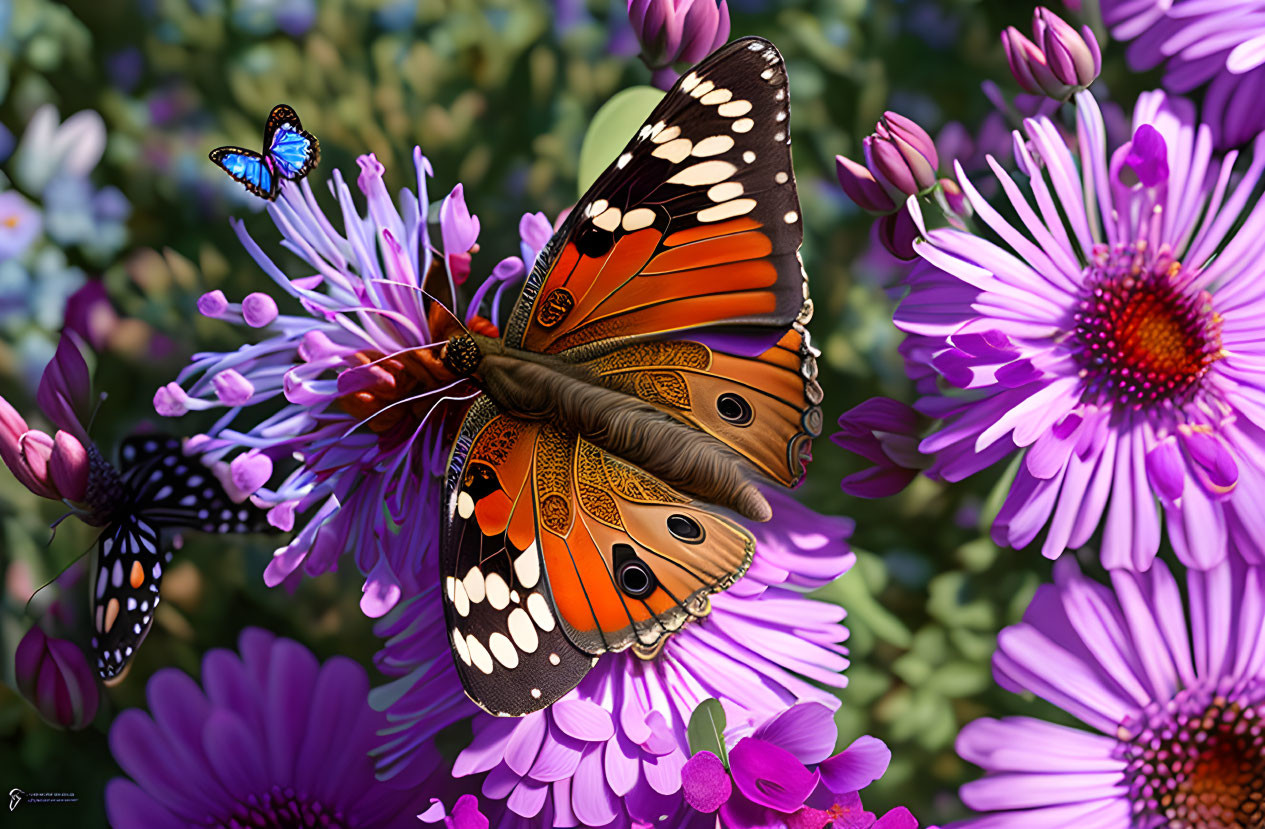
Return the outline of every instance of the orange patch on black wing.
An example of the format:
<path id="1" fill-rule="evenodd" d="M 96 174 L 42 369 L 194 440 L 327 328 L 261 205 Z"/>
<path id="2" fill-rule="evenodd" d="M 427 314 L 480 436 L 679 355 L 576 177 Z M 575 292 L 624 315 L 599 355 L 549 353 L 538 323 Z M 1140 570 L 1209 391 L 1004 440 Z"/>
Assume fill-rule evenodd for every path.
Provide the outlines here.
<path id="1" fill-rule="evenodd" d="M 643 330 L 670 332 L 699 326 L 717 318 L 740 319 L 774 312 L 777 298 L 771 291 L 748 291 L 741 293 L 726 293 L 695 297 L 640 309 L 614 318 L 599 320 L 581 327 L 556 340 L 551 350 L 559 351 L 601 340 L 630 335 Z"/>
<path id="2" fill-rule="evenodd" d="M 145 579 L 145 573 L 144 568 L 140 561 L 136 559 L 132 565 L 129 576 L 129 584 L 134 589 L 138 589 L 143 586 Z"/>
<path id="3" fill-rule="evenodd" d="M 748 231 L 723 236 L 713 237 L 671 248 L 655 256 L 643 270 L 643 274 L 664 274 L 697 269 L 725 263 L 738 263 L 768 256 L 772 251 L 772 243 L 768 236 L 758 231 Z"/>
<path id="4" fill-rule="evenodd" d="M 701 224 L 697 226 L 669 234 L 664 240 L 664 244 L 671 247 L 687 244 L 701 240 L 762 228 L 761 222 L 749 217 L 743 217 L 737 219 L 711 224 Z"/>

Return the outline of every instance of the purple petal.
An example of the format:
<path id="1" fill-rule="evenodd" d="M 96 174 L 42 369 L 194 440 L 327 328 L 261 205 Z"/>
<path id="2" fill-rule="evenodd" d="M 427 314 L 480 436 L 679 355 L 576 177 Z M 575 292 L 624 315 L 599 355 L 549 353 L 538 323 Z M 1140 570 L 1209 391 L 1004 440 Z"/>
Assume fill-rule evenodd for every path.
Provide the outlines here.
<path id="1" fill-rule="evenodd" d="M 1142 124 L 1135 132 L 1123 163 L 1131 168 L 1145 187 L 1155 187 L 1167 181 L 1169 176 L 1166 143 L 1162 134 L 1154 127 L 1148 124 Z"/>
<path id="2" fill-rule="evenodd" d="M 792 706 L 764 723 L 753 732 L 752 736 L 774 744 L 788 751 L 805 765 L 814 765 L 826 759 L 834 748 L 837 735 L 833 712 L 821 703 L 808 702 Z"/>
<path id="3" fill-rule="evenodd" d="M 558 701 L 550 710 L 554 723 L 565 733 L 577 739 L 593 742 L 603 742 L 610 739 L 614 733 L 613 722 L 609 712 L 589 700 L 575 699 Z"/>
<path id="4" fill-rule="evenodd" d="M 251 327 L 260 328 L 269 324 L 278 317 L 279 312 L 276 302 L 270 295 L 259 292 L 254 292 L 245 297 L 242 304 L 242 311 L 245 322 Z"/>
<path id="5" fill-rule="evenodd" d="M 886 771 L 891 759 L 891 752 L 883 742 L 871 736 L 863 735 L 838 754 L 822 762 L 819 768 L 823 781 L 830 790 L 837 793 L 859 791 L 881 777 Z"/>
<path id="6" fill-rule="evenodd" d="M 818 783 L 819 773 L 810 771 L 790 752 L 764 740 L 748 737 L 739 741 L 729 753 L 731 773 L 736 787 L 753 802 L 781 812 L 793 812 L 802 807 Z"/>

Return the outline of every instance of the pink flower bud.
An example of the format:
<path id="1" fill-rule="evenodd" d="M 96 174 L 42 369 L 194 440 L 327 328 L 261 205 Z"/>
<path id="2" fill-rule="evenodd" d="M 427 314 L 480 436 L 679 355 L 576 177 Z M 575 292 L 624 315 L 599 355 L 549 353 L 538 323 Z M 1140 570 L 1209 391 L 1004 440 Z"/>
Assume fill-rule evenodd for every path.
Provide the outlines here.
<path id="1" fill-rule="evenodd" d="M 55 726 L 77 730 L 87 727 L 95 717 L 99 701 L 99 693 L 95 676 L 81 650 L 70 641 L 49 637 L 37 626 L 33 626 L 19 643 L 15 656 L 15 676 L 18 687 L 23 696 L 34 705 L 44 719 Z"/>
<path id="2" fill-rule="evenodd" d="M 861 208 L 871 213 L 884 215 L 895 210 L 897 205 L 867 168 L 843 156 L 836 156 L 836 168 L 838 180 L 846 195 Z"/>
<path id="3" fill-rule="evenodd" d="M 49 463 L 49 470 L 52 483 L 61 498 L 75 502 L 83 501 L 86 495 L 90 472 L 90 464 L 88 452 L 80 441 L 69 433 L 59 430 L 54 437 L 53 448 Z"/>

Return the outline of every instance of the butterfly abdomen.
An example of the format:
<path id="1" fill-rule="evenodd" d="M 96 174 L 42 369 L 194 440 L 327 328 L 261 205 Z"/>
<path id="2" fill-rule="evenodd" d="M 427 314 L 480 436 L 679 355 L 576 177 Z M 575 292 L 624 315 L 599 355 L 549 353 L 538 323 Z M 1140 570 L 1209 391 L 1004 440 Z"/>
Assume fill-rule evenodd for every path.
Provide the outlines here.
<path id="1" fill-rule="evenodd" d="M 721 441 L 676 419 L 660 409 L 637 398 L 604 387 L 582 367 L 550 356 L 506 348 L 500 341 L 474 336 L 482 357 L 475 376 L 488 394 L 502 409 L 525 419 L 549 422 L 580 435 L 609 452 L 636 465 L 674 487 L 699 498 L 730 509 L 752 520 L 765 521 L 772 515 L 768 503 L 751 480 L 747 464 Z"/>

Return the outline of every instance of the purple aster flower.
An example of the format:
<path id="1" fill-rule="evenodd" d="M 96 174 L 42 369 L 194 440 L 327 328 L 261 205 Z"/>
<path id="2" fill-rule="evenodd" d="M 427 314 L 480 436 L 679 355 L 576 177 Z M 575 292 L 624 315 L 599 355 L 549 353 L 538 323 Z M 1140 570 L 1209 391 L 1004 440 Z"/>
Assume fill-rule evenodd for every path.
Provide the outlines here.
<path id="1" fill-rule="evenodd" d="M 1265 786 L 1265 732 L 1260 724 L 1265 705 L 1265 571 L 1231 555 L 1207 571 L 1186 571 L 1186 598 L 1168 567 L 1157 561 L 1148 572 L 1113 571 L 1111 589 L 1081 574 L 1072 559 L 1055 566 L 1055 584 L 1040 587 L 1021 623 L 1001 631 L 993 666 L 998 683 L 1015 693 L 1030 692 L 1069 712 L 1098 733 L 1026 717 L 978 720 L 966 726 L 957 740 L 958 754 L 989 772 L 983 779 L 965 785 L 960 794 L 968 806 L 986 814 L 966 825 L 985 827 L 1166 827 L 1259 826 Z"/>
<path id="2" fill-rule="evenodd" d="M 691 757 L 682 769 L 682 791 L 687 802 L 701 813 L 719 812 L 722 824 L 729 829 L 758 829 L 781 825 L 791 829 L 820 829 L 827 826 L 856 829 L 874 826 L 917 829 L 917 823 L 903 806 L 878 819 L 862 808 L 858 791 L 883 776 L 892 754 L 880 740 L 864 735 L 836 755 L 831 756 L 837 737 L 833 712 L 818 702 L 799 703 L 772 717 L 727 750 L 728 767 L 716 754 L 702 750 Z"/>
<path id="3" fill-rule="evenodd" d="M 384 721 L 367 703 L 368 679 L 364 668 L 338 655 L 322 664 L 301 644 L 252 627 L 241 634 L 238 653 L 214 649 L 203 658 L 201 686 L 184 672 L 168 668 L 155 673 L 146 686 L 151 713 L 129 708 L 115 719 L 108 738 L 115 759 L 130 778 L 115 778 L 106 787 L 106 812 L 116 829 L 209 826 L 231 828 L 265 826 L 393 827 L 416 826 L 427 801 L 419 794 L 389 787 L 375 780 L 373 762 L 368 754 Z"/>
<path id="4" fill-rule="evenodd" d="M 433 742 L 435 733 L 459 720 L 473 716 L 474 740 L 457 758 L 451 774 L 460 781 L 482 777 L 480 789 L 495 825 L 602 826 L 632 821 L 663 826 L 712 826 L 716 818 L 697 814 L 683 799 L 681 773 L 689 752 L 685 729 L 692 711 L 706 698 L 720 699 L 735 739 L 797 701 L 814 701 L 833 711 L 839 699 L 812 682 L 839 687 L 846 683 L 840 672 L 847 666 L 842 608 L 803 597 L 802 592 L 824 585 L 849 569 L 855 558 L 846 544 L 853 525 L 849 519 L 818 516 L 783 493 L 766 491 L 774 512 L 771 522 L 749 526 L 757 541 L 750 571 L 727 591 L 712 596 L 710 615 L 670 636 L 656 657 L 645 661 L 628 652 L 604 655 L 575 690 L 551 707 L 517 719 L 491 717 L 451 689 L 459 687 L 446 641 L 433 633 L 443 622 L 438 586 L 432 587 L 379 623 L 378 633 L 389 639 L 376 660 L 381 671 L 399 679 L 374 691 L 374 703 L 393 723 L 378 754 L 381 776 L 417 782 L 426 771 L 413 769 L 415 752 Z"/>
<path id="5" fill-rule="evenodd" d="M 1259 105 L 1265 86 L 1265 1 L 1255 0 L 1100 0 L 1102 18 L 1114 38 L 1130 42 L 1127 55 L 1130 66 L 1139 71 L 1165 64 L 1165 87 L 1180 94 L 1207 85 L 1202 118 L 1211 128 L 1214 145 L 1219 149 L 1245 145 L 1265 128 L 1265 113 Z"/>
<path id="6" fill-rule="evenodd" d="M 268 209 L 286 248 L 305 263 L 293 277 L 283 272 L 237 221 L 233 228 L 258 265 L 305 314 L 282 313 L 271 294 L 256 291 L 235 304 L 217 290 L 204 295 L 197 305 L 203 314 L 258 330 L 264 337 L 233 352 L 198 354 L 177 380 L 158 390 L 154 406 L 164 416 L 221 406 L 229 411 L 194 444 L 233 492 L 269 509 L 271 522 L 282 530 L 298 529 L 293 541 L 277 551 L 264 576 L 272 587 L 303 571 L 312 576 L 331 570 L 344 552 L 351 552 L 366 579 L 361 608 L 375 618 L 390 609 L 404 592 L 416 593 L 427 580 L 422 560 L 438 541 L 439 480 L 449 455 L 443 431 L 450 418 L 459 418 L 477 390 L 443 367 L 440 349 L 462 321 L 471 330 L 495 336 L 496 325 L 478 314 L 486 298 L 496 318 L 506 295 L 526 269 L 516 256 L 501 262 L 463 310 L 456 287 L 468 274 L 480 224 L 466 207 L 460 184 L 443 202 L 434 236 L 427 228 L 429 161 L 416 150 L 417 192 L 404 191 L 397 206 L 387 194 L 382 167 L 373 155 L 361 156 L 358 183 L 368 210 L 362 215 L 341 175 L 335 171 L 331 190 L 338 203 L 340 230 L 318 205 L 308 180 L 285 188 Z M 540 216 L 524 218 L 524 257 L 538 255 Z M 299 457 L 298 467 L 282 476 L 274 466 Z"/>
<path id="7" fill-rule="evenodd" d="M 0 192 L 0 262 L 19 257 L 24 253 L 41 233 L 42 221 L 39 211 L 19 193 L 13 190 Z"/>
<path id="8" fill-rule="evenodd" d="M 1022 186 L 994 162 L 994 171 L 1017 220 L 1009 220 L 982 196 L 959 166 L 958 180 L 979 222 L 991 231 L 989 238 L 952 227 L 923 230 L 916 248 L 923 261 L 912 272 L 894 322 L 912 337 L 905 356 L 941 380 L 915 407 L 940 423 L 919 447 L 936 458 L 928 474 L 954 482 L 1019 451 L 1023 456 L 992 532 L 997 543 L 1024 548 L 1047 529 L 1041 552 L 1050 558 L 1084 544 L 1102 523 L 1105 566 L 1147 568 L 1160 545 L 1160 510 L 1168 521 L 1168 535 L 1184 564 L 1207 569 L 1224 558 L 1228 539 L 1251 560 L 1265 560 L 1265 526 L 1258 506 L 1265 494 L 1265 394 L 1257 379 L 1265 353 L 1259 333 L 1265 302 L 1258 248 L 1264 243 L 1265 207 L 1249 197 L 1265 170 L 1260 151 L 1250 166 L 1238 169 L 1236 153 L 1215 160 L 1208 127 L 1196 122 L 1191 103 L 1156 92 L 1143 95 L 1135 106 L 1133 140 L 1109 151 L 1098 104 L 1087 92 L 1077 94 L 1078 129 L 1075 147 L 1067 147 L 1048 118 L 1031 118 L 1015 136 L 1016 163 L 1029 177 Z"/>

